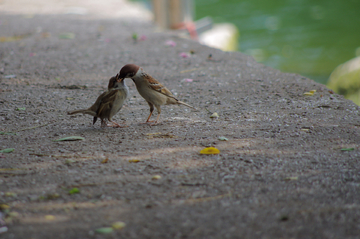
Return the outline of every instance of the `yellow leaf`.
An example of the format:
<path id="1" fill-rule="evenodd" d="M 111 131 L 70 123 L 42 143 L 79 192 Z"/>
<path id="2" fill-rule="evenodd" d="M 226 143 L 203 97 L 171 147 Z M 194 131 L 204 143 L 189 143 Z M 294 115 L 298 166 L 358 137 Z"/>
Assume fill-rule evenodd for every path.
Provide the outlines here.
<path id="1" fill-rule="evenodd" d="M 129 162 L 132 163 L 137 163 L 141 161 L 138 159 L 130 159 Z"/>
<path id="2" fill-rule="evenodd" d="M 45 219 L 50 221 L 55 219 L 55 216 L 51 215 L 47 215 L 46 214 Z"/>
<path id="3" fill-rule="evenodd" d="M 308 96 L 312 96 L 314 93 L 309 92 L 305 92 L 304 95 Z"/>
<path id="4" fill-rule="evenodd" d="M 217 148 L 211 147 L 207 147 L 209 148 L 206 148 L 200 151 L 200 154 L 219 154 L 220 152 Z"/>
<path id="5" fill-rule="evenodd" d="M 161 179 L 161 176 L 159 175 L 155 175 L 151 178 L 154 180 L 158 180 Z"/>
<path id="6" fill-rule="evenodd" d="M 109 160 L 110 159 L 106 158 L 100 162 L 103 164 L 104 164 L 108 162 Z"/>
<path id="7" fill-rule="evenodd" d="M 317 90 L 311 90 L 308 92 L 313 93 L 317 92 L 315 91 Z"/>
<path id="8" fill-rule="evenodd" d="M 219 117 L 218 113 L 214 112 L 216 113 L 214 113 L 209 117 L 212 118 L 218 118 Z"/>
<path id="9" fill-rule="evenodd" d="M 112 228 L 116 230 L 120 230 L 126 226 L 127 225 L 123 222 L 119 221 L 117 222 L 116 222 L 112 224 Z"/>

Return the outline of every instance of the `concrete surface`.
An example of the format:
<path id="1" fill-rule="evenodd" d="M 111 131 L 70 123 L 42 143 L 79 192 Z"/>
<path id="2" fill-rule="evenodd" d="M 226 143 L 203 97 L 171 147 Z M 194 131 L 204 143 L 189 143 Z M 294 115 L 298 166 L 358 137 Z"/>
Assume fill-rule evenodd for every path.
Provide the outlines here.
<path id="1" fill-rule="evenodd" d="M 85 1 L 75 5 L 77 14 L 62 14 L 58 7 L 66 1 L 38 1 L 43 6 L 41 11 L 25 1 L 2 1 L 0 20 L 0 141 L 1 149 L 14 148 L 13 152 L 0 154 L 0 162 L 1 238 L 242 238 L 358 238 L 360 234 L 359 107 L 311 80 L 296 74 L 285 74 L 257 63 L 250 57 L 238 52 L 222 52 L 176 36 L 176 33 L 155 33 L 155 28 L 148 20 L 104 14 L 102 6 L 113 14 L 127 2 L 101 1 L 103 5 L 88 10 Z M 161 123 L 155 126 L 143 124 L 148 114 L 148 105 L 138 94 L 131 80 L 126 79 L 131 94 L 123 108 L 113 119 L 123 123 L 129 127 L 101 129 L 99 124 L 91 125 L 92 117 L 80 115 L 72 118 L 65 113 L 70 110 L 89 107 L 106 87 L 108 79 L 128 63 L 138 64 L 165 85 L 180 99 L 196 107 L 198 112 L 179 106 L 162 106 Z M 212 145 L 220 150 L 219 155 L 201 155 L 199 150 Z M 83 136 L 85 140 L 56 142 L 52 140 L 74 135 Z M 111 226 L 118 221 L 127 224 L 121 230 Z M 56 12 L 45 12 L 54 3 Z M 311 97 L 303 94 L 311 90 L 317 90 Z M 213 112 L 219 113 L 219 118 L 209 118 Z M 226 137 L 228 141 L 221 141 L 218 137 Z M 169 39 L 177 46 L 169 46 Z"/>

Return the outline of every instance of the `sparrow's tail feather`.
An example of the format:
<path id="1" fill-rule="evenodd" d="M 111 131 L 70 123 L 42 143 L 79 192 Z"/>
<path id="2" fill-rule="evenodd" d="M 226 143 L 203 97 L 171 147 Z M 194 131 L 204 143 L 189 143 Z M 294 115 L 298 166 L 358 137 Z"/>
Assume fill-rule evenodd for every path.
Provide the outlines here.
<path id="1" fill-rule="evenodd" d="M 195 110 L 198 110 L 196 108 L 186 103 L 181 101 L 177 101 L 178 104 L 181 104 L 191 108 Z"/>
<path id="2" fill-rule="evenodd" d="M 96 116 L 96 112 L 93 111 L 88 109 L 83 109 L 81 110 L 77 110 L 68 112 L 68 115 L 79 114 L 79 113 L 86 114 L 90 115 L 95 117 Z"/>

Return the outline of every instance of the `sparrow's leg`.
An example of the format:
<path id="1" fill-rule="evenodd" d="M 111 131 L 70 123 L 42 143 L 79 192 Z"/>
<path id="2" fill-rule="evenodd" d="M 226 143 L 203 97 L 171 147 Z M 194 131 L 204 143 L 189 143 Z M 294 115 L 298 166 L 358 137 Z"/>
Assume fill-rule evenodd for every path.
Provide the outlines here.
<path id="1" fill-rule="evenodd" d="M 154 105 L 152 103 L 148 102 L 147 102 L 149 105 L 150 109 L 150 113 L 147 119 L 146 123 L 151 122 L 153 121 L 149 121 L 152 114 L 154 110 Z"/>
<path id="2" fill-rule="evenodd" d="M 155 122 L 155 123 L 159 122 L 160 114 L 161 114 L 161 110 L 160 106 L 156 105 L 155 106 L 157 109 L 158 113 L 157 118 Z"/>
<path id="3" fill-rule="evenodd" d="M 101 127 L 103 128 L 107 126 L 106 120 L 102 119 L 101 120 Z"/>

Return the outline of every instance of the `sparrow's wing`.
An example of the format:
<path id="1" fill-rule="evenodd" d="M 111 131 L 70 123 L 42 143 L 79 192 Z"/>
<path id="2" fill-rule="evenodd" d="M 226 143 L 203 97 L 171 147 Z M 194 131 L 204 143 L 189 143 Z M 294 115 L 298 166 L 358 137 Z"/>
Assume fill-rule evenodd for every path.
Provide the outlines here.
<path id="1" fill-rule="evenodd" d="M 119 95 L 119 90 L 112 90 L 107 93 L 101 100 L 97 113 L 98 116 L 102 116 L 106 114 L 106 112 L 110 110 L 112 106 L 113 103 Z"/>
<path id="2" fill-rule="evenodd" d="M 149 87 L 154 90 L 164 95 L 172 98 L 178 101 L 168 89 L 155 79 L 149 75 L 145 75 L 145 77 L 148 81 L 149 83 Z"/>
<path id="3" fill-rule="evenodd" d="M 89 109 L 90 110 L 91 110 L 95 112 L 97 112 L 102 101 L 102 98 L 109 92 L 107 91 L 104 92 L 97 98 L 95 102 Z"/>

